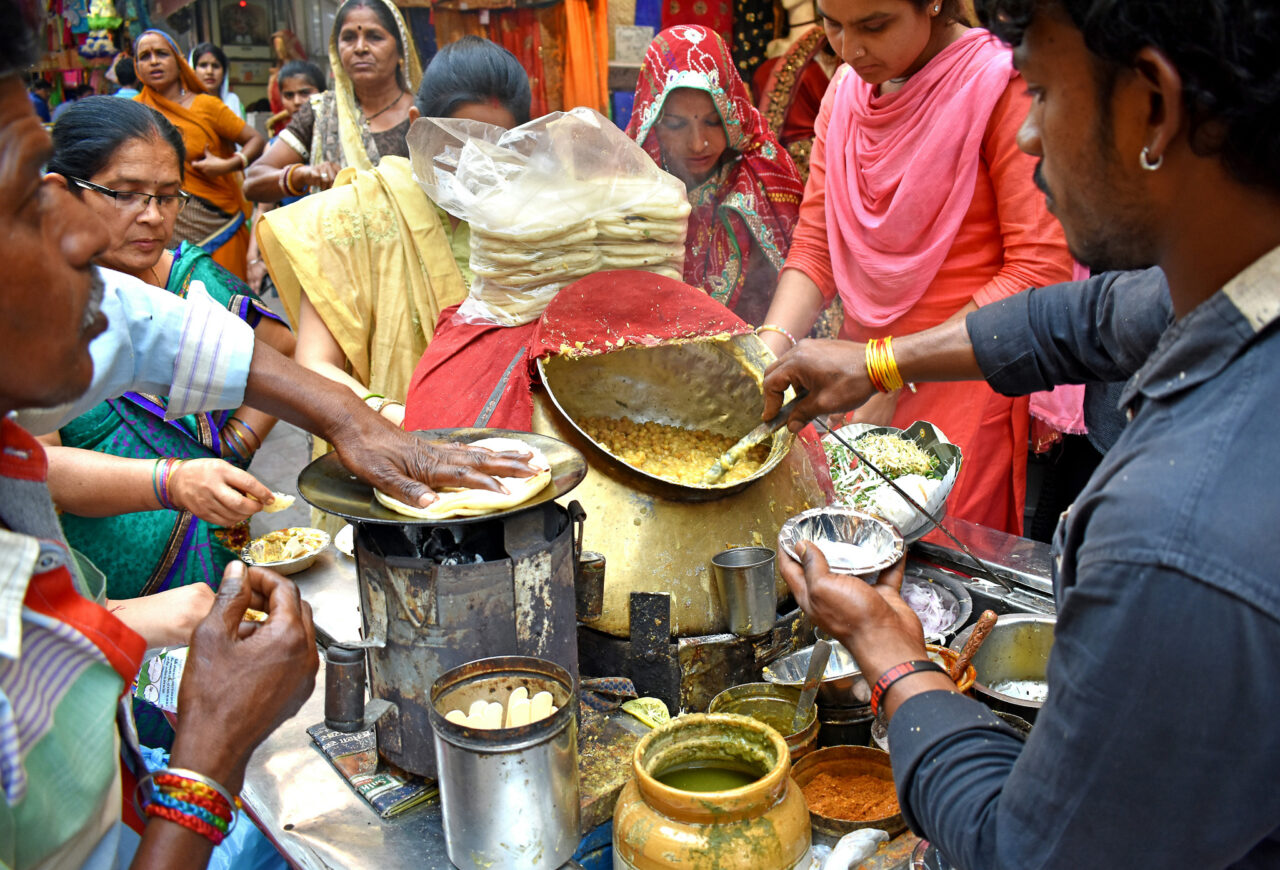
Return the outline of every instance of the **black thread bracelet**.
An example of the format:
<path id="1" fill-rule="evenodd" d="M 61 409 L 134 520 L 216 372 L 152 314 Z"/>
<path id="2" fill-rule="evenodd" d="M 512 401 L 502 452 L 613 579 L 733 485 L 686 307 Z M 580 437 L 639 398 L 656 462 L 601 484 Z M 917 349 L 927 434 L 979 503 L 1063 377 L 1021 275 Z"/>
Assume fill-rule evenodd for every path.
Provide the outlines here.
<path id="1" fill-rule="evenodd" d="M 870 707 L 872 715 L 878 715 L 881 700 L 890 687 L 901 679 L 916 673 L 930 672 L 931 671 L 946 674 L 946 670 L 936 662 L 927 659 L 903 662 L 885 671 L 873 687 L 870 700 Z"/>

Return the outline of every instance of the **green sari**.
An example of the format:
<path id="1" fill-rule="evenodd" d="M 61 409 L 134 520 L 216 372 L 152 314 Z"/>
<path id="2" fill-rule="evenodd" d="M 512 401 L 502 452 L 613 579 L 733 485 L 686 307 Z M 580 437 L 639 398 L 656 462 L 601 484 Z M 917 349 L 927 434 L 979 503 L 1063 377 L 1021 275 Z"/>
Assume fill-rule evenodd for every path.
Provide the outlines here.
<path id="1" fill-rule="evenodd" d="M 114 599 L 134 598 L 202 581 L 217 591 L 224 567 L 236 557 L 248 530 L 244 528 L 223 529 L 204 522 L 185 511 L 157 510 L 104 517 L 84 517 L 64 512 L 60 518 L 69 544 L 89 558 L 107 576 L 107 597 Z M 244 469 L 249 463 L 224 447 L 220 430 L 235 409 L 191 415 L 165 422 L 166 398 L 134 392 L 100 404 L 60 429 L 62 444 L 134 459 L 182 458 L 221 458 Z M 185 298 L 193 280 L 202 282 L 209 296 L 255 327 L 263 317 L 281 320 L 257 301 L 249 287 L 198 247 L 184 242 L 178 248 L 165 290 Z M 165 745 L 168 727 L 149 704 L 138 712 L 138 727 L 145 745 Z"/>

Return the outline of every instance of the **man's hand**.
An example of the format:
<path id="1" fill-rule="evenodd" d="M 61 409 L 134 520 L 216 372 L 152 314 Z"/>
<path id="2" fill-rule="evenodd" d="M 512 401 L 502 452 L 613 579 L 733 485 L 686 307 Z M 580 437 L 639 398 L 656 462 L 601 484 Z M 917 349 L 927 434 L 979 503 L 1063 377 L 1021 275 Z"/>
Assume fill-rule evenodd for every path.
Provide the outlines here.
<path id="1" fill-rule="evenodd" d="M 281 723 L 294 715 L 312 692 L 318 667 L 318 657 L 310 608 L 292 582 L 268 570 L 234 562 L 229 565 L 209 616 L 197 628 L 192 639 L 180 689 L 177 732 L 172 755 L 172 765 L 192 769 L 216 779 L 235 794 L 241 788 L 245 766 L 253 749 Z M 245 610 L 251 607 L 268 613 L 265 623 L 244 623 Z"/>
<path id="2" fill-rule="evenodd" d="M 783 402 L 783 394 L 788 387 L 808 389 L 808 395 L 796 405 L 788 421 L 789 430 L 797 432 L 812 419 L 823 414 L 852 410 L 877 393 L 866 374 L 864 345 L 845 341 L 805 339 L 766 370 L 763 384 L 765 402 L 763 419 L 768 419 L 777 413 Z"/>
<path id="3" fill-rule="evenodd" d="M 869 685 L 874 683 L 885 670 L 902 662 L 927 658 L 920 621 L 899 594 L 903 580 L 905 560 L 883 571 L 875 585 L 856 577 L 831 573 L 822 552 L 810 542 L 801 542 L 797 549 L 803 562 L 792 559 L 782 547 L 778 548 L 779 567 L 798 604 L 815 623 L 842 643 L 858 662 Z"/>
<path id="4" fill-rule="evenodd" d="M 363 408 L 363 413 L 356 410 L 345 424 L 334 428 L 329 438 L 344 465 L 355 474 L 378 489 L 407 504 L 424 507 L 436 500 L 434 490 L 444 487 L 466 487 L 505 492 L 495 477 L 529 477 L 535 473 L 528 461 L 530 453 L 498 452 L 454 443 L 427 442 L 400 429 L 369 409 Z"/>

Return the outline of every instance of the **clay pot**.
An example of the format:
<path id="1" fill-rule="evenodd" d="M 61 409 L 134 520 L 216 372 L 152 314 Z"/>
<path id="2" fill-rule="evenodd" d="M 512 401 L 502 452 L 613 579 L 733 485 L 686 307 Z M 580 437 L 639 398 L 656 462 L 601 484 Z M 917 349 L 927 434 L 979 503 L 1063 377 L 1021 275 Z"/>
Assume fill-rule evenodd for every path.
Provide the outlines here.
<path id="1" fill-rule="evenodd" d="M 790 870 L 810 864 L 811 823 L 803 795 L 789 776 L 791 767 L 787 745 L 779 733 L 752 718 L 727 714 L 691 714 L 674 719 L 642 738 L 633 755 L 634 776 L 622 790 L 615 809 L 613 825 L 614 867 L 630 870 L 662 870 L 674 866 L 697 870 Z M 655 777 L 688 764 L 718 764 L 748 768 L 760 777 L 744 786 L 722 791 L 692 792 L 666 786 Z"/>

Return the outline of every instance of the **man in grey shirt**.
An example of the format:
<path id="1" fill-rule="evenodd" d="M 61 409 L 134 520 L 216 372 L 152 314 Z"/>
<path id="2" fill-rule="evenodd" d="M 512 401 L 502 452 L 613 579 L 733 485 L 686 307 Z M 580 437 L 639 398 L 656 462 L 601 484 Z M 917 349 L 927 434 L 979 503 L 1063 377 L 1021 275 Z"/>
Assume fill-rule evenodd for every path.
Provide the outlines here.
<path id="1" fill-rule="evenodd" d="M 1001 392 L 1021 393 L 1061 383 L 1129 378 L 1120 400 L 1131 420 L 1060 526 L 1055 541 L 1058 624 L 1048 675 L 1049 697 L 1026 744 L 926 663 L 919 622 L 899 597 L 900 566 L 872 586 L 831 575 L 817 548 L 806 547 L 800 563 L 781 557 L 782 569 L 801 606 L 854 653 L 888 717 L 895 775 L 905 817 L 958 867 L 975 869 L 1280 867 L 1280 693 L 1280 534 L 1280 475 L 1274 457 L 1280 441 L 1280 131 L 1280 14 L 1271 0 L 979 0 L 995 32 L 1009 41 L 1034 102 L 1019 143 L 1041 159 L 1036 176 L 1078 259 L 1095 269 L 1161 268 L 1027 292 L 926 333 L 895 339 L 896 364 L 904 381 L 985 377 Z M 781 359 L 766 377 L 768 416 L 789 384 L 811 390 L 791 422 L 858 405 L 873 393 L 860 344 L 805 342 Z"/>

